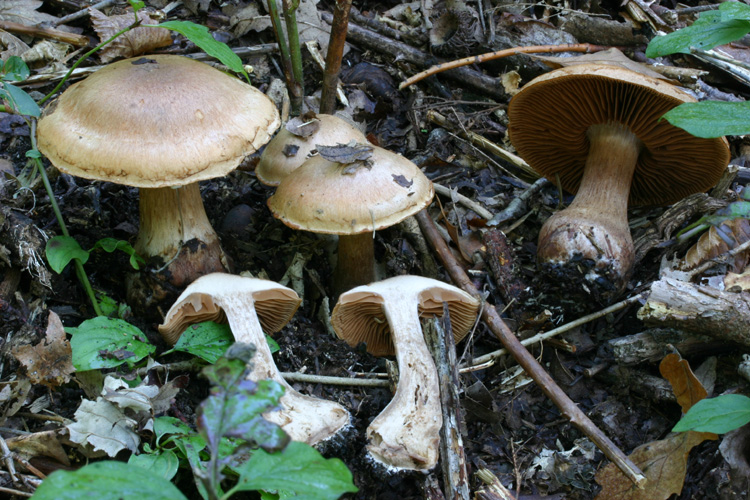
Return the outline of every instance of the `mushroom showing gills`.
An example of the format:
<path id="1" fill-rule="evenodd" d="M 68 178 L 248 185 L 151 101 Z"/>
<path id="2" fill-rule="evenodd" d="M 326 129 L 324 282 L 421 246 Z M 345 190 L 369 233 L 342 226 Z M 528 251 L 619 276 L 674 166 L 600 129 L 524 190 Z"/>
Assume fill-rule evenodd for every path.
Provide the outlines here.
<path id="1" fill-rule="evenodd" d="M 347 144 L 352 141 L 363 143 L 367 142 L 364 134 L 351 124 L 336 116 L 325 114 L 306 114 L 296 120 L 291 120 L 265 147 L 255 171 L 258 178 L 262 183 L 271 186 L 278 186 L 285 177 L 304 163 L 310 153 L 319 145 L 326 145 Z"/>
<path id="2" fill-rule="evenodd" d="M 310 158 L 281 182 L 273 196 L 269 198 L 268 205 L 275 216 L 288 226 L 317 233 L 339 234 L 338 255 L 333 281 L 334 295 L 375 280 L 374 231 L 390 227 L 427 206 L 434 195 L 433 185 L 415 164 L 403 157 L 379 147 L 360 144 L 329 148 L 333 153 L 327 158 L 338 158 L 339 162 L 328 159 L 321 154 Z M 359 161 L 350 150 L 372 155 Z"/>
<path id="3" fill-rule="evenodd" d="M 520 155 L 537 171 L 576 196 L 570 207 L 551 216 L 540 230 L 537 259 L 542 268 L 561 283 L 571 283 L 599 302 L 608 303 L 623 291 L 631 275 L 634 262 L 634 247 L 627 220 L 628 203 L 632 206 L 671 204 L 688 195 L 708 189 L 719 180 L 729 160 L 727 140 L 698 138 L 660 118 L 664 113 L 682 103 L 695 101 L 692 97 L 670 84 L 620 67 L 594 64 L 581 64 L 552 71 L 531 81 L 511 100 L 509 108 L 509 129 L 510 139 Z"/>
<path id="4" fill-rule="evenodd" d="M 469 332 L 476 318 L 479 305 L 477 300 L 462 290 L 433 279 L 416 276 L 400 276 L 355 288 L 341 295 L 332 315 L 332 323 L 337 335 L 352 346 L 366 341 L 368 352 L 378 356 L 395 355 L 399 369 L 399 380 L 392 400 L 367 428 L 368 451 L 375 460 L 387 466 L 405 469 L 430 470 L 437 463 L 439 451 L 439 433 L 442 423 L 437 371 L 421 330 L 420 317 L 442 316 L 444 302 L 448 304 L 454 338 L 458 342 Z"/>
<path id="5" fill-rule="evenodd" d="M 166 55 L 154 55 L 147 58 L 127 59 L 107 66 L 80 82 L 72 85 L 46 110 L 37 127 L 38 147 L 58 169 L 74 176 L 140 187 L 140 228 L 134 248 L 161 270 L 159 278 L 147 285 L 139 281 L 129 292 L 132 304 L 141 305 L 163 300 L 167 289 L 181 289 L 197 277 L 211 272 L 229 270 L 217 235 L 208 220 L 200 195 L 198 181 L 223 176 L 236 168 L 243 158 L 265 144 L 279 125 L 279 115 L 272 101 L 257 89 L 207 65 L 185 57 Z M 144 296 L 134 291 L 140 287 Z"/>
<path id="6" fill-rule="evenodd" d="M 300 303 L 300 299 L 294 291 L 271 281 L 237 276 L 223 273 L 213 273 L 198 279 L 188 286 L 168 312 L 159 330 L 166 342 L 174 344 L 190 324 L 209 320 L 228 322 L 236 341 L 253 344 L 257 350 L 251 362 L 253 366 L 248 378 L 252 380 L 271 379 L 279 383 L 286 389 L 280 401 L 281 409 L 264 415 L 267 420 L 282 427 L 292 439 L 313 445 L 332 437 L 349 424 L 349 412 L 336 403 L 304 395 L 292 388 L 281 376 L 274 362 L 264 334 L 277 332 L 292 318 Z"/>

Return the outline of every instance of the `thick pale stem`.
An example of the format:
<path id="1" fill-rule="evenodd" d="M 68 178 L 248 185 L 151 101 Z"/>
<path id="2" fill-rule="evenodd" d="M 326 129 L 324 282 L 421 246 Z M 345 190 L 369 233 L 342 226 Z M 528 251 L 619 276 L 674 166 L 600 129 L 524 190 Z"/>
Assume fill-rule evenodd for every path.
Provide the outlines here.
<path id="1" fill-rule="evenodd" d="M 641 141 L 624 126 L 619 124 L 593 125 L 588 132 L 590 149 L 580 187 L 573 203 L 566 209 L 557 213 L 548 219 L 540 231 L 538 247 L 538 260 L 544 264 L 567 264 L 581 257 L 595 261 L 595 269 L 608 268 L 617 276 L 615 285 L 618 289 L 625 285 L 632 269 L 634 256 L 632 238 L 628 227 L 627 214 L 628 200 L 633 174 L 641 148 Z"/>
<path id="2" fill-rule="evenodd" d="M 399 379 L 393 399 L 367 429 L 368 451 L 379 461 L 400 468 L 429 470 L 437 463 L 439 451 L 439 432 L 442 425 L 439 386 L 436 368 L 423 336 L 418 311 L 417 297 L 409 298 L 400 296 L 398 300 L 386 301 L 384 307 L 391 330 L 399 371 Z"/>
<path id="3" fill-rule="evenodd" d="M 373 234 L 370 232 L 355 235 L 339 236 L 337 265 L 334 274 L 334 294 L 338 295 L 355 287 L 368 284 L 375 281 L 374 250 Z"/>
<path id="4" fill-rule="evenodd" d="M 275 364 L 255 309 L 252 293 L 237 293 L 221 297 L 221 306 L 236 340 L 240 342 L 251 343 L 256 346 L 256 353 L 252 360 L 253 368 L 247 379 L 255 381 L 266 379 L 274 380 L 285 388 L 285 392 L 280 401 L 281 409 L 263 415 L 265 419 L 282 427 L 293 440 L 305 442 L 312 445 L 330 438 L 349 423 L 349 414 L 343 407 L 333 402 L 304 395 L 295 390 L 284 380 Z"/>

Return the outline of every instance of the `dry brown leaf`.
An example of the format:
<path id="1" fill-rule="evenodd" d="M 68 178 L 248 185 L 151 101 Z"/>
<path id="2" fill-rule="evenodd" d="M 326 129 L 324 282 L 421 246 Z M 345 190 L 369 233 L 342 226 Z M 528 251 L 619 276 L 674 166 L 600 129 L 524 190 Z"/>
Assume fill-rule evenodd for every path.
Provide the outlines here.
<path id="1" fill-rule="evenodd" d="M 3 0 L 0 4 L 0 20 L 19 23 L 28 26 L 32 26 L 44 23 L 52 23 L 56 22 L 58 18 L 49 14 L 37 11 L 43 4 L 43 0 Z"/>
<path id="2" fill-rule="evenodd" d="M 684 259 L 680 264 L 681 269 L 688 270 L 695 268 L 704 262 L 719 256 L 750 239 L 750 221 L 743 218 L 738 218 L 725 221 L 720 226 L 711 226 L 687 252 Z M 736 256 L 732 270 L 734 272 L 741 272 L 747 264 L 750 257 L 750 252 L 742 252 Z"/>
<path id="3" fill-rule="evenodd" d="M 145 27 L 141 26 L 130 31 L 120 36 L 101 50 L 99 54 L 100 59 L 104 64 L 120 57 L 127 58 L 139 55 L 160 47 L 171 45 L 172 41 L 171 32 L 164 28 Z M 119 31 L 131 25 L 135 19 L 132 13 L 112 16 L 107 16 L 93 7 L 90 11 L 93 26 L 101 40 L 105 41 Z M 149 14 L 141 10 L 138 14 L 139 19 L 146 24 L 158 24 L 157 20 L 151 18 Z"/>
<path id="4" fill-rule="evenodd" d="M 650 69 L 649 66 L 632 60 L 616 48 L 612 48 L 606 50 L 588 54 L 579 55 L 568 57 L 562 57 L 542 56 L 534 54 L 528 54 L 530 57 L 542 60 L 546 64 L 555 69 L 580 64 L 606 64 L 621 67 L 657 79 L 671 82 L 673 81 Z"/>
<path id="5" fill-rule="evenodd" d="M 683 413 L 688 411 L 693 405 L 707 396 L 707 392 L 701 383 L 693 373 L 687 361 L 683 359 L 677 354 L 672 353 L 664 357 L 659 366 L 660 372 L 665 379 L 670 382 L 673 391 L 682 409 Z"/>
<path id="6" fill-rule="evenodd" d="M 750 291 L 750 269 L 746 269 L 742 274 L 738 274 L 728 271 L 724 278 L 724 282 L 725 290 L 731 292 L 735 292 Z"/>
<path id="7" fill-rule="evenodd" d="M 641 470 L 648 480 L 644 489 L 638 489 L 617 467 L 614 463 L 610 463 L 598 472 L 595 479 L 604 488 L 595 499 L 600 500 L 662 500 L 681 492 L 685 477 L 688 455 L 691 449 L 707 439 L 716 439 L 716 434 L 689 432 L 671 434 L 665 439 L 644 444 L 636 449 L 628 456 Z"/>
<path id="8" fill-rule="evenodd" d="M 24 345 L 16 348 L 11 351 L 16 358 L 25 368 L 32 383 L 44 385 L 51 388 L 61 385 L 70 381 L 70 376 L 75 370 L 71 361 L 71 348 L 60 319 L 55 313 L 50 311 L 46 333 L 46 338 L 34 346 Z"/>
<path id="9" fill-rule="evenodd" d="M 4 424 L 6 419 L 14 415 L 24 405 L 32 387 L 31 381 L 24 377 L 20 377 L 15 380 L 7 382 L 0 382 L 0 425 Z"/>
<path id="10" fill-rule="evenodd" d="M 60 429 L 54 429 L 5 439 L 9 449 L 27 461 L 33 458 L 41 456 L 50 457 L 67 466 L 70 464 L 67 454 L 59 440 Z"/>

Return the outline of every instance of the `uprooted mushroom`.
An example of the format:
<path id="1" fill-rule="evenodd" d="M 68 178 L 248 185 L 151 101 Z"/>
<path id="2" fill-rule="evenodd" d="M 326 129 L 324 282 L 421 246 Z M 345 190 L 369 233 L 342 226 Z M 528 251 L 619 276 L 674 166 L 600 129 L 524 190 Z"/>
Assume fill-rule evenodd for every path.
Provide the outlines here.
<path id="1" fill-rule="evenodd" d="M 213 273 L 200 278 L 188 286 L 168 312 L 159 330 L 166 342 L 174 345 L 189 324 L 205 321 L 227 321 L 236 341 L 255 344 L 256 353 L 252 360 L 252 369 L 248 377 L 252 380 L 271 379 L 279 383 L 286 389 L 280 401 L 281 409 L 263 415 L 266 419 L 281 426 L 293 440 L 305 442 L 312 445 L 333 437 L 349 424 L 350 417 L 348 411 L 337 403 L 301 394 L 293 388 L 283 379 L 274 362 L 264 334 L 277 332 L 292 318 L 300 303 L 300 299 L 294 291 L 271 281 L 219 273 Z"/>
<path id="2" fill-rule="evenodd" d="M 558 283 L 570 284 L 568 292 L 585 291 L 583 295 L 604 303 L 609 302 L 624 290 L 631 275 L 634 263 L 634 248 L 627 217 L 627 206 L 671 204 L 690 194 L 706 190 L 717 182 L 728 164 L 729 152 L 726 140 L 698 138 L 662 119 L 662 115 L 679 104 L 694 101 L 687 93 L 663 81 L 617 66 L 598 64 L 581 64 L 554 70 L 531 81 L 511 100 L 508 113 L 510 138 L 520 155 L 537 171 L 576 196 L 571 205 L 547 219 L 539 234 L 537 259 L 545 274 L 553 276 Z"/>
<path id="3" fill-rule="evenodd" d="M 404 469 L 430 470 L 437 463 L 439 452 L 439 432 L 442 425 L 438 378 L 435 365 L 422 333 L 420 318 L 443 315 L 443 302 L 448 304 L 454 338 L 458 342 L 469 332 L 476 318 L 479 304 L 475 298 L 458 288 L 433 279 L 416 276 L 399 276 L 353 289 L 341 295 L 332 315 L 332 324 L 338 336 L 352 346 L 365 342 L 369 353 L 378 356 L 395 355 L 399 369 L 399 379 L 393 399 L 367 429 L 368 451 L 375 460 L 387 466 Z"/>

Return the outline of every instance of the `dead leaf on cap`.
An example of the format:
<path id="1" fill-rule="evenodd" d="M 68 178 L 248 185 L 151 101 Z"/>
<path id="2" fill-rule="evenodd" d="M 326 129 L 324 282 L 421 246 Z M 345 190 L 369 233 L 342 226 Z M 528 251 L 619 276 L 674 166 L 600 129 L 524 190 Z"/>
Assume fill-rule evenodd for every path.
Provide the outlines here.
<path id="1" fill-rule="evenodd" d="M 316 148 L 319 154 L 328 161 L 344 164 L 350 164 L 362 161 L 367 161 L 372 155 L 373 148 L 370 145 L 358 143 L 353 140 L 347 144 L 339 144 L 334 146 L 316 145 Z"/>
<path id="2" fill-rule="evenodd" d="M 413 180 L 409 180 L 404 177 L 406 176 L 401 175 L 397 175 L 393 174 L 392 176 L 394 181 L 395 182 L 399 185 L 405 188 L 408 188 L 412 186 L 413 182 Z"/>
<path id="3" fill-rule="evenodd" d="M 172 44 L 171 32 L 164 28 L 145 27 L 141 26 L 123 34 L 102 49 L 99 54 L 101 62 L 106 63 L 120 57 L 127 58 L 148 52 L 156 48 L 167 46 Z M 135 19 L 132 13 L 112 16 L 107 16 L 98 10 L 91 7 L 90 14 L 94 28 L 102 41 L 106 40 L 119 31 L 131 25 Z M 138 12 L 138 18 L 145 24 L 158 24 L 157 20 L 142 10 Z"/>
<path id="4" fill-rule="evenodd" d="M 616 48 L 612 48 L 606 50 L 593 53 L 567 57 L 560 57 L 542 56 L 535 54 L 527 54 L 531 57 L 542 61 L 554 69 L 581 64 L 603 64 L 615 66 L 631 70 L 637 73 L 661 80 L 673 83 L 677 83 L 650 69 L 648 65 L 642 64 L 632 60 Z"/>
<path id="5" fill-rule="evenodd" d="M 318 131 L 320 127 L 320 122 L 315 113 L 310 111 L 302 115 L 293 118 L 288 121 L 286 125 L 286 129 L 293 134 L 300 137 L 309 137 Z"/>
<path id="6" fill-rule="evenodd" d="M 31 383 L 44 385 L 50 388 L 54 388 L 70 381 L 71 374 L 75 371 L 71 361 L 72 352 L 60 319 L 54 312 L 50 311 L 46 333 L 46 338 L 34 346 L 28 345 L 19 346 L 11 351 L 16 358 L 25 368 Z"/>

